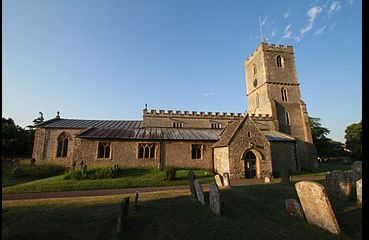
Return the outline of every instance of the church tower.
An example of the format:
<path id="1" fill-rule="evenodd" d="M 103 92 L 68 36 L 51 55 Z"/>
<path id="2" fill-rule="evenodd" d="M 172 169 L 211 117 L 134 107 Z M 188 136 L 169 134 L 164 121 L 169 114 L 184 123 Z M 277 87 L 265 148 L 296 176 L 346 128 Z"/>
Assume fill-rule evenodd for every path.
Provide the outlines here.
<path id="1" fill-rule="evenodd" d="M 316 160 L 316 151 L 313 142 L 305 104 L 302 100 L 296 73 L 293 47 L 289 46 L 270 44 L 262 42 L 252 55 L 245 61 L 246 83 L 248 102 L 248 114 L 268 114 L 274 118 L 274 130 L 288 134 L 297 139 L 296 145 L 300 164 L 300 167 L 307 166 L 311 166 Z"/>

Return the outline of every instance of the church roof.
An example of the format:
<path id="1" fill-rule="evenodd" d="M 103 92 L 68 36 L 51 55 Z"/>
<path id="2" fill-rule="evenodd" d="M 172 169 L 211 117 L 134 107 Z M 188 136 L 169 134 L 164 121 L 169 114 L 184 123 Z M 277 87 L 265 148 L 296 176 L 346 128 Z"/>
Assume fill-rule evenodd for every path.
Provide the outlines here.
<path id="1" fill-rule="evenodd" d="M 247 118 L 245 117 L 243 117 L 243 118 L 237 121 L 232 122 L 228 124 L 222 132 L 219 140 L 214 145 L 213 143 L 213 147 L 221 147 L 229 145 L 230 142 L 235 134 L 237 130 L 245 119 Z"/>
<path id="2" fill-rule="evenodd" d="M 78 137 L 88 139 L 113 139 L 136 140 L 186 140 L 209 141 L 217 141 L 222 130 L 220 129 L 213 129 L 175 128 L 146 128 L 124 129 L 118 129 L 96 128 L 90 128 L 83 132 L 78 135 Z"/>
<path id="3" fill-rule="evenodd" d="M 142 121 L 134 120 L 92 120 L 70 119 L 62 119 L 55 118 L 44 122 L 37 125 L 37 127 L 46 128 L 60 128 L 79 129 L 97 127 L 95 128 L 127 129 L 140 128 L 142 123 Z"/>
<path id="4" fill-rule="evenodd" d="M 266 131 L 262 131 L 262 132 L 270 142 L 273 141 L 296 141 L 296 139 L 291 136 L 281 132 L 273 130 L 268 130 Z"/>

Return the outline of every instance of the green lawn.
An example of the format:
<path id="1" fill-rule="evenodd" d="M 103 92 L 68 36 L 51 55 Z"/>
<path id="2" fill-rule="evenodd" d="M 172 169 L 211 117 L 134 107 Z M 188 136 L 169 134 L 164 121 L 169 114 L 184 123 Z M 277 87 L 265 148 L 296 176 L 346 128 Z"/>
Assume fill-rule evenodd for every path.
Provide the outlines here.
<path id="1" fill-rule="evenodd" d="M 129 213 L 129 229 L 121 238 L 115 233 L 120 199 L 126 196 L 131 196 L 131 202 L 135 195 L 120 195 L 63 199 L 52 199 L 17 201 L 4 201 L 2 205 L 2 239 L 51 239 L 55 240 L 74 239 L 102 239 L 199 239 L 271 239 L 276 240 L 315 239 L 362 239 L 362 209 L 357 208 L 355 200 L 346 201 L 335 199 L 331 201 L 342 231 L 341 236 L 335 236 L 324 230 L 308 224 L 304 221 L 285 214 L 284 203 L 285 199 L 297 196 L 293 185 L 268 184 L 237 187 L 221 191 L 224 215 L 220 216 L 215 216 L 208 207 L 202 207 L 199 203 L 189 196 L 188 190 L 153 193 L 141 193 L 140 198 L 141 208 L 135 213 L 132 209 Z"/>
<path id="2" fill-rule="evenodd" d="M 302 171 L 293 173 L 292 175 L 305 176 L 323 175 L 327 172 L 330 172 L 334 170 L 340 170 L 344 171 L 347 170 L 351 170 L 351 166 L 350 164 L 334 163 L 319 163 L 319 165 L 318 167 L 314 167 L 307 169 L 303 169 Z"/>
<path id="3" fill-rule="evenodd" d="M 167 180 L 164 172 L 154 169 L 123 169 L 123 177 L 119 178 L 89 180 L 70 180 L 64 179 L 64 175 L 55 176 L 43 179 L 30 181 L 2 188 L 2 194 L 12 193 L 35 192 L 66 191 L 86 190 L 93 189 L 106 189 L 129 188 L 143 187 L 160 186 L 180 185 L 184 185 L 188 183 L 188 170 L 185 169 L 177 170 L 176 180 L 171 181 Z M 203 170 L 193 170 L 196 176 L 201 183 L 210 183 L 213 179 L 213 173 Z"/>

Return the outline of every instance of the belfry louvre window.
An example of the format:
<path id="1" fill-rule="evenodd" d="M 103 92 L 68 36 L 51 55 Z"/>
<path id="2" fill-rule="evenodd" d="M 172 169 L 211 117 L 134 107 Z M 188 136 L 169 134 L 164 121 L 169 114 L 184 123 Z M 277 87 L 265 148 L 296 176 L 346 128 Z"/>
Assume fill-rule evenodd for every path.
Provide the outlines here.
<path id="1" fill-rule="evenodd" d="M 283 67 L 283 60 L 281 56 L 279 54 L 276 58 L 276 63 L 277 67 Z"/>
<path id="2" fill-rule="evenodd" d="M 203 145 L 201 144 L 192 144 L 191 148 L 192 150 L 192 159 L 202 159 L 203 151 Z"/>
<path id="3" fill-rule="evenodd" d="M 61 133 L 63 134 L 60 134 L 57 141 L 58 141 L 57 146 L 57 157 L 67 157 L 68 147 L 68 137 L 65 133 Z"/>
<path id="4" fill-rule="evenodd" d="M 180 122 L 173 122 L 173 128 L 183 128 L 184 124 Z"/>
<path id="5" fill-rule="evenodd" d="M 283 88 L 281 89 L 282 101 L 288 101 L 287 94 L 287 89 Z"/>
<path id="6" fill-rule="evenodd" d="M 141 159 L 146 158 L 150 159 L 154 159 L 155 157 L 155 153 L 156 149 L 155 148 L 155 144 L 153 143 L 149 144 L 145 144 L 141 143 L 143 144 L 139 144 L 138 149 L 138 158 Z"/>
<path id="7" fill-rule="evenodd" d="M 98 145 L 98 158 L 110 158 L 110 156 L 111 148 L 110 143 L 106 142 L 99 142 Z"/>

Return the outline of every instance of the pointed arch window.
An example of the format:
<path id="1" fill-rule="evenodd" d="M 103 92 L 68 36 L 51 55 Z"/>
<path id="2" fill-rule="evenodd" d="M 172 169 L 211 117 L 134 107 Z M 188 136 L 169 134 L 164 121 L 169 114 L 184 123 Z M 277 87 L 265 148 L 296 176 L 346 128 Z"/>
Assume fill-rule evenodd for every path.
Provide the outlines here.
<path id="1" fill-rule="evenodd" d="M 279 54 L 276 58 L 276 63 L 277 67 L 283 67 L 283 59 Z"/>
<path id="2" fill-rule="evenodd" d="M 60 134 L 57 140 L 57 152 L 56 156 L 59 157 L 67 157 L 68 147 L 68 135 L 64 132 Z"/>
<path id="3" fill-rule="evenodd" d="M 99 159 L 103 159 L 104 158 L 108 159 L 110 158 L 111 148 L 110 142 L 99 142 L 98 145 L 98 154 L 97 154 Z"/>
<path id="4" fill-rule="evenodd" d="M 289 114 L 287 111 L 285 114 L 286 117 L 286 121 L 287 125 L 290 125 L 290 121 Z"/>
<path id="5" fill-rule="evenodd" d="M 281 90 L 282 101 L 288 102 L 286 101 L 288 101 L 287 94 L 287 89 L 283 88 Z"/>
<path id="6" fill-rule="evenodd" d="M 257 73 L 257 69 L 255 63 L 253 66 L 253 74 L 256 74 Z"/>

